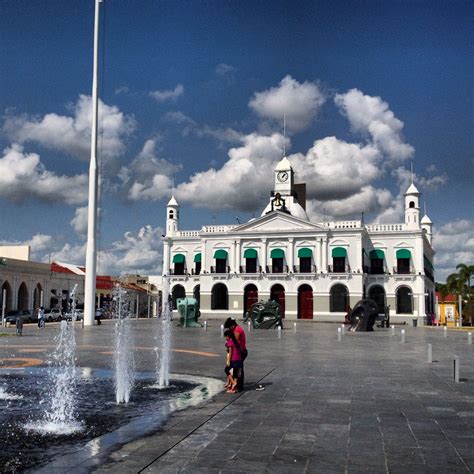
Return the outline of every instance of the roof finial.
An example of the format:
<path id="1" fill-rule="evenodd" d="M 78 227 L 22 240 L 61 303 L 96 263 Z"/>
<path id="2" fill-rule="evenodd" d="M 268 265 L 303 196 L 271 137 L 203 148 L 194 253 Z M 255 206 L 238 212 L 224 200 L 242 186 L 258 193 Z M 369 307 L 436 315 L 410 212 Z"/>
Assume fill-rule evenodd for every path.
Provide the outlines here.
<path id="1" fill-rule="evenodd" d="M 284 121 L 283 125 L 284 139 L 284 150 L 283 157 L 286 157 L 286 112 L 284 112 Z"/>
<path id="2" fill-rule="evenodd" d="M 427 215 L 426 208 L 426 200 L 424 200 L 424 215 Z"/>
<path id="3" fill-rule="evenodd" d="M 411 180 L 411 184 L 414 184 L 414 180 L 413 177 L 414 179 L 413 170 L 413 161 L 411 161 L 410 164 Z"/>

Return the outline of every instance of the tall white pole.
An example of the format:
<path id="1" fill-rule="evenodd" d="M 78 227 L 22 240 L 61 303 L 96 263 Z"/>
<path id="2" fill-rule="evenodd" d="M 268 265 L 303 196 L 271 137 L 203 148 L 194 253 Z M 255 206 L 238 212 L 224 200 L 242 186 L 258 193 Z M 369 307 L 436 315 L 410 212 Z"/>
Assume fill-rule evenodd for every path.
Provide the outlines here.
<path id="1" fill-rule="evenodd" d="M 97 255 L 96 244 L 97 222 L 97 205 L 98 183 L 97 148 L 98 124 L 98 60 L 99 38 L 99 5 L 103 0 L 95 0 L 94 44 L 93 63 L 92 100 L 92 118 L 91 141 L 91 149 L 89 175 L 88 219 L 88 230 L 86 260 L 85 292 L 84 311 L 84 326 L 92 326 L 94 322 L 96 289 L 96 271 Z"/>

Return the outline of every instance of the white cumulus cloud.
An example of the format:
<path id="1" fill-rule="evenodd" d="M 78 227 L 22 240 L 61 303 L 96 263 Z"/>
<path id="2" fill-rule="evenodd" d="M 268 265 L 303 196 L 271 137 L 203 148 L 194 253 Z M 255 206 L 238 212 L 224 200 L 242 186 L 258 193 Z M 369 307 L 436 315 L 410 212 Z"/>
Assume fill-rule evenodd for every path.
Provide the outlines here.
<path id="1" fill-rule="evenodd" d="M 152 91 L 148 94 L 152 97 L 159 103 L 161 103 L 170 100 L 174 101 L 179 97 L 184 94 L 184 87 L 182 84 L 178 84 L 174 89 Z"/>
<path id="2" fill-rule="evenodd" d="M 282 124 L 284 115 L 286 115 L 286 124 L 288 132 L 297 132 L 305 129 L 309 126 L 323 104 L 326 100 L 325 95 L 317 84 L 307 81 L 300 83 L 294 79 L 289 74 L 280 81 L 278 86 L 267 90 L 255 93 L 253 98 L 249 101 L 249 105 L 261 118 L 277 121 Z"/>
<path id="3" fill-rule="evenodd" d="M 58 202 L 75 205 L 84 203 L 87 199 L 88 176 L 84 174 L 72 176 L 59 176 L 50 171 L 46 170 L 38 155 L 34 153 L 24 153 L 22 145 L 14 144 L 9 148 L 5 149 L 3 155 L 0 159 L 0 196 L 15 202 L 21 202 L 29 198 L 34 198 L 49 202 Z"/>
<path id="4" fill-rule="evenodd" d="M 84 159 L 88 158 L 90 154 L 91 126 L 92 107 L 90 96 L 80 95 L 78 101 L 72 108 L 72 116 L 59 115 L 51 112 L 43 117 L 31 117 L 27 115 L 17 115 L 7 114 L 3 126 L 3 132 L 12 140 L 18 143 L 35 142 L 47 148 L 60 151 Z M 102 156 L 106 158 L 115 157 L 122 154 L 125 150 L 124 138 L 134 130 L 136 124 L 134 119 L 125 115 L 115 106 L 109 106 L 99 101 L 99 145 Z"/>
<path id="5" fill-rule="evenodd" d="M 394 113 L 390 110 L 388 104 L 379 97 L 375 97 L 363 94 L 359 89 L 352 89 L 343 94 L 336 94 L 334 100 L 343 115 L 345 115 L 349 121 L 352 129 L 355 132 L 369 135 L 376 146 L 392 160 L 404 160 L 413 156 L 414 152 L 414 148 L 410 145 L 405 143 L 401 134 L 404 125 L 402 121 L 395 117 Z"/>

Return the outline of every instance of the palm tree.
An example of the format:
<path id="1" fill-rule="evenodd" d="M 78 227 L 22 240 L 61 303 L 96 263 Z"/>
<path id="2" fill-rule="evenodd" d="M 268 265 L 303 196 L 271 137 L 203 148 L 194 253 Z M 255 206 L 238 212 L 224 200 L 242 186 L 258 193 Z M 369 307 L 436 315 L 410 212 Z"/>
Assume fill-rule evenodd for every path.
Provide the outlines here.
<path id="1" fill-rule="evenodd" d="M 468 288 L 465 288 L 468 299 L 469 299 L 471 292 L 471 277 L 473 276 L 474 272 L 474 265 L 469 265 L 469 266 L 463 263 L 461 263 L 456 266 L 456 268 L 459 272 L 459 278 L 462 282 L 463 286 Z"/>

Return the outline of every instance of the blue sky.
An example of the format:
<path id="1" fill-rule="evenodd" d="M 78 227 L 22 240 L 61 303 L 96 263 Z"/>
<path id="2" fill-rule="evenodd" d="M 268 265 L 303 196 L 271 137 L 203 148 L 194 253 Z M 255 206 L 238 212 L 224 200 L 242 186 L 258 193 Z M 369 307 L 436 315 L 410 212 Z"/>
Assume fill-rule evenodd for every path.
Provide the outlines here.
<path id="1" fill-rule="evenodd" d="M 402 219 L 400 194 L 408 187 L 412 162 L 416 183 L 434 226 L 439 281 L 460 262 L 472 263 L 474 254 L 473 217 L 473 173 L 472 30 L 474 7 L 471 1 L 310 1 L 130 1 L 108 0 L 102 4 L 100 86 L 102 136 L 98 146 L 101 162 L 100 273 L 140 272 L 153 274 L 161 271 L 161 239 L 166 203 L 173 191 L 181 205 L 181 228 L 196 229 L 207 223 L 244 221 L 264 209 L 272 184 L 274 165 L 283 154 L 282 112 L 287 114 L 286 150 L 300 180 L 307 182 L 310 214 L 314 220 L 358 218 L 363 210 L 366 221 L 398 222 Z M 0 148 L 1 244 L 30 244 L 35 260 L 55 259 L 77 263 L 84 263 L 92 55 L 93 1 L 48 1 L 4 0 L 0 5 Z"/>

